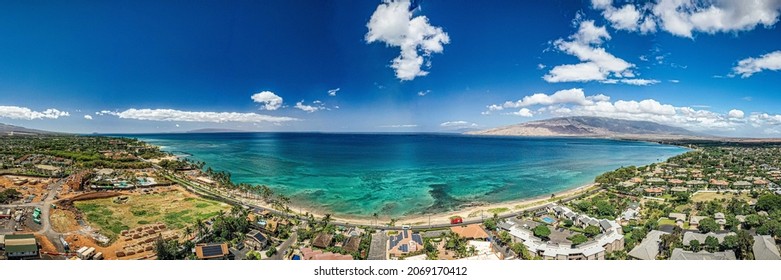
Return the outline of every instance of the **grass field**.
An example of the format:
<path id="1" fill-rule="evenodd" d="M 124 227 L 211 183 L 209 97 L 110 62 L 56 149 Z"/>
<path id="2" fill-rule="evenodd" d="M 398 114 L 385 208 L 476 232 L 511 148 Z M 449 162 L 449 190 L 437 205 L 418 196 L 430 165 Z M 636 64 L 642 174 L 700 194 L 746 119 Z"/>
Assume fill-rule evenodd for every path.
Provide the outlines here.
<path id="1" fill-rule="evenodd" d="M 742 193 L 738 194 L 729 192 L 724 193 L 706 192 L 698 192 L 691 197 L 692 202 L 700 202 L 709 201 L 717 199 L 724 199 L 729 200 L 733 198 L 738 198 L 747 201 L 751 200 L 747 193 Z"/>
<path id="2" fill-rule="evenodd" d="M 223 203 L 189 196 L 179 189 L 156 194 L 130 195 L 127 202 L 120 204 L 114 203 L 113 198 L 106 198 L 74 202 L 75 207 L 80 210 L 88 223 L 92 226 L 100 229 L 101 234 L 115 240 L 121 231 L 148 224 L 162 222 L 170 228 L 183 228 L 188 225 L 194 224 L 197 219 L 207 219 L 216 215 L 221 210 L 228 212 L 231 206 Z"/>

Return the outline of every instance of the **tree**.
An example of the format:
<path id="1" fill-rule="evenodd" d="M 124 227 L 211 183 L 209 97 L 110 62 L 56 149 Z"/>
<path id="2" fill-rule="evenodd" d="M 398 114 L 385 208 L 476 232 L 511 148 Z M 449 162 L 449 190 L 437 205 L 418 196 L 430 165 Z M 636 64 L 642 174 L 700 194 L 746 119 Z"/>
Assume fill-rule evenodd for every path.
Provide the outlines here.
<path id="1" fill-rule="evenodd" d="M 528 250 L 528 249 L 524 244 L 519 242 L 515 242 L 510 245 L 510 249 L 514 252 L 515 252 L 518 257 L 522 259 L 527 260 L 531 259 L 531 255 Z"/>
<path id="2" fill-rule="evenodd" d="M 750 260 L 754 259 L 753 252 L 753 247 L 754 239 L 752 235 L 748 231 L 744 230 L 737 231 L 737 246 L 735 249 L 737 259 Z"/>
<path id="3" fill-rule="evenodd" d="M 725 236 L 723 241 L 721 245 L 721 250 L 736 250 L 738 246 L 738 239 L 737 235 L 728 235 L 726 236 Z"/>
<path id="4" fill-rule="evenodd" d="M 272 246 L 267 250 L 266 255 L 268 257 L 270 257 L 274 255 L 277 251 L 276 247 Z"/>
<path id="5" fill-rule="evenodd" d="M 717 250 L 720 246 L 718 239 L 713 236 L 707 236 L 704 243 L 705 243 L 705 247 L 709 252 L 713 252 Z"/>
<path id="6" fill-rule="evenodd" d="M 254 251 L 249 251 L 245 256 L 245 260 L 260 260 L 262 259 L 262 255 L 258 252 L 253 250 Z"/>
<path id="7" fill-rule="evenodd" d="M 576 246 L 580 244 L 584 243 L 588 241 L 588 239 L 585 235 L 581 234 L 576 234 L 566 238 L 569 239 L 571 241 L 573 246 Z"/>
<path id="8" fill-rule="evenodd" d="M 545 239 L 549 238 L 548 237 L 551 233 L 550 229 L 547 226 L 543 225 L 537 225 L 533 230 L 534 235 L 541 238 Z"/>
<path id="9" fill-rule="evenodd" d="M 690 250 L 696 252 L 700 251 L 700 243 L 698 240 L 694 239 L 692 240 L 691 240 L 689 244 Z"/>
<path id="10" fill-rule="evenodd" d="M 758 197 L 756 206 L 755 206 L 757 210 L 761 210 L 765 211 L 770 212 L 781 209 L 781 195 L 769 194 Z"/>
<path id="11" fill-rule="evenodd" d="M 491 231 L 496 230 L 497 226 L 496 220 L 492 218 L 484 221 L 483 226 L 484 224 L 485 228 Z"/>
<path id="12" fill-rule="evenodd" d="M 705 218 L 701 220 L 700 220 L 698 228 L 702 233 L 714 232 L 720 229 L 720 227 L 713 218 Z"/>
<path id="13" fill-rule="evenodd" d="M 762 223 L 761 219 L 762 220 L 760 216 L 756 214 L 750 214 L 752 215 L 748 215 L 745 217 L 745 221 L 746 229 L 754 228 L 759 227 Z"/>
<path id="14" fill-rule="evenodd" d="M 566 228 L 572 227 L 574 223 L 573 222 L 572 220 L 568 219 L 564 219 L 562 222 L 564 227 L 568 227 Z"/>
<path id="15" fill-rule="evenodd" d="M 592 225 L 588 225 L 584 230 L 585 234 L 589 237 L 593 237 L 599 234 L 600 234 L 601 231 L 600 231 L 599 227 Z"/>
<path id="16" fill-rule="evenodd" d="M 183 259 L 179 254 L 179 242 L 176 240 L 165 241 L 160 235 L 155 242 L 155 250 L 158 260 L 172 260 Z"/>
<path id="17" fill-rule="evenodd" d="M 498 240 L 503 244 L 508 244 L 511 242 L 511 238 L 510 234 L 506 231 L 500 231 L 498 235 Z"/>

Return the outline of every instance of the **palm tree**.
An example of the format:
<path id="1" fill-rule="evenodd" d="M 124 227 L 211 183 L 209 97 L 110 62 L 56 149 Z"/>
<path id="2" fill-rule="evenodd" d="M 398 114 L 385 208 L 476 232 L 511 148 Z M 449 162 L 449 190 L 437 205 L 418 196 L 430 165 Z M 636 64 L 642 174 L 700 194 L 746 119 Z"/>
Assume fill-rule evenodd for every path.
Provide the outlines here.
<path id="1" fill-rule="evenodd" d="M 198 218 L 200 219 L 196 219 L 196 226 L 198 235 L 198 239 L 202 239 L 205 234 L 206 230 L 206 226 L 202 219 Z"/>
<path id="2" fill-rule="evenodd" d="M 189 226 L 185 227 L 185 236 L 189 239 L 190 237 L 193 233 L 193 229 Z"/>
<path id="3" fill-rule="evenodd" d="M 377 225 L 378 213 L 374 212 L 376 213 L 373 213 L 374 223 L 375 227 Z"/>
<path id="4" fill-rule="evenodd" d="M 327 226 L 331 220 L 331 214 L 326 213 L 322 219 L 322 221 L 324 224 L 324 226 Z"/>

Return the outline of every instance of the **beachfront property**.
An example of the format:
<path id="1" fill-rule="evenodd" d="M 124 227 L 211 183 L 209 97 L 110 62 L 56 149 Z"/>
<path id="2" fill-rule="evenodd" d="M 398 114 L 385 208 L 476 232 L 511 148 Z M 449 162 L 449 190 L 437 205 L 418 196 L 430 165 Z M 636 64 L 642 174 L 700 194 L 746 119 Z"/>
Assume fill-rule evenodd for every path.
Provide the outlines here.
<path id="1" fill-rule="evenodd" d="M 350 255 L 344 255 L 338 254 L 331 252 L 325 252 L 321 250 L 308 248 L 301 248 L 302 260 L 353 260 L 353 257 Z"/>
<path id="2" fill-rule="evenodd" d="M 451 227 L 450 230 L 457 234 L 458 236 L 467 240 L 487 240 L 489 237 L 488 233 L 478 224 L 470 224 L 468 225 Z"/>
<path id="3" fill-rule="evenodd" d="M 549 260 L 605 260 L 605 254 L 615 251 L 623 250 L 624 244 L 624 238 L 621 227 L 617 222 L 605 219 L 599 220 L 583 214 L 579 215 L 565 206 L 553 205 L 547 209 L 561 219 L 570 219 L 567 217 L 575 217 L 574 221 L 577 225 L 585 228 L 590 225 L 599 227 L 601 232 L 592 239 L 584 243 L 574 246 L 569 242 L 561 240 L 557 243 L 551 241 L 547 241 L 535 236 L 530 227 L 517 224 L 510 222 L 509 232 L 514 242 L 520 242 L 527 247 L 530 253 L 534 256 Z"/>
<path id="4" fill-rule="evenodd" d="M 423 239 L 419 233 L 413 233 L 408 229 L 403 229 L 397 234 L 390 237 L 387 243 L 387 252 L 390 257 L 398 257 L 410 254 L 418 251 L 423 249 Z"/>

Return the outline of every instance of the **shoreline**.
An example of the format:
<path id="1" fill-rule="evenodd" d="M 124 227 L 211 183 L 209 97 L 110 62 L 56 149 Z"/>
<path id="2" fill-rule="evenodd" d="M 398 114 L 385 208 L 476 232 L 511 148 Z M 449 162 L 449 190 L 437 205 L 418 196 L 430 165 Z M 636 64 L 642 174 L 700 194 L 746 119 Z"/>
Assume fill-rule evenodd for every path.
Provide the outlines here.
<path id="1" fill-rule="evenodd" d="M 572 197 L 598 188 L 598 184 L 593 182 L 587 184 L 553 193 L 553 198 L 549 195 L 545 195 L 503 202 L 491 203 L 474 206 L 469 206 L 461 209 L 429 214 L 417 214 L 396 219 L 395 226 L 407 225 L 414 226 L 439 225 L 437 224 L 450 224 L 450 217 L 455 216 L 459 216 L 463 218 L 464 222 L 471 222 L 485 218 L 493 217 L 491 210 L 503 208 L 509 209 L 497 214 L 503 215 L 521 212 L 529 208 L 540 206 L 560 200 Z M 386 225 L 390 222 L 391 218 L 387 217 L 378 217 L 377 222 L 371 217 L 357 217 L 345 216 L 311 209 L 304 206 L 290 205 L 291 214 L 298 215 L 302 215 L 306 213 L 312 214 L 316 218 L 322 218 L 327 214 L 331 214 L 332 221 L 340 222 L 352 225 L 382 226 Z M 253 205 L 261 208 L 279 211 L 273 208 L 273 206 L 258 199 L 248 198 L 240 194 L 239 195 L 233 194 L 232 198 L 240 201 L 243 203 Z M 473 214 L 483 212 L 483 216 Z"/>

